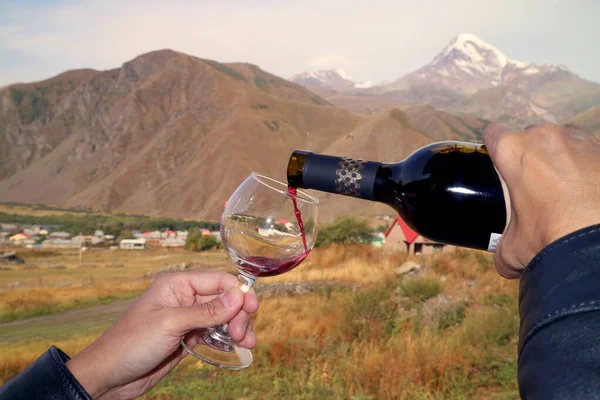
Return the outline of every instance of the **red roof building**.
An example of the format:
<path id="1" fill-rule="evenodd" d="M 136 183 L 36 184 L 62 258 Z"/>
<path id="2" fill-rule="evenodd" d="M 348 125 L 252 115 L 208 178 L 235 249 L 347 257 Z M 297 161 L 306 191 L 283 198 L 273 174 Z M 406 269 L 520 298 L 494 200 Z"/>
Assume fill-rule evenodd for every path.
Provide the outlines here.
<path id="1" fill-rule="evenodd" d="M 394 251 L 407 252 L 410 254 L 431 254 L 441 252 L 447 253 L 455 251 L 455 247 L 442 244 L 425 238 L 416 232 L 404 221 L 399 217 L 397 217 L 385 233 L 385 247 Z"/>

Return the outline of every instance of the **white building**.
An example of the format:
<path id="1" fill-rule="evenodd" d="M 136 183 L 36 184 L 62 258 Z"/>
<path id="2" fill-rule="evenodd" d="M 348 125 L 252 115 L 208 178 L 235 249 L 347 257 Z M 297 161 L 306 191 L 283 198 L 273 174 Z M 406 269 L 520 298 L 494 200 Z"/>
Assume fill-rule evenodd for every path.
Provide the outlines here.
<path id="1" fill-rule="evenodd" d="M 49 239 L 42 242 L 42 248 L 63 248 L 61 249 L 70 248 L 77 248 L 77 249 L 81 248 L 81 243 L 65 239 Z"/>
<path id="2" fill-rule="evenodd" d="M 144 250 L 146 247 L 146 240 L 144 239 L 124 239 L 120 241 L 119 245 L 120 249 L 125 250 Z"/>
<path id="3" fill-rule="evenodd" d="M 48 235 L 49 238 L 62 239 L 66 239 L 70 237 L 70 234 L 66 232 L 62 232 L 58 231 L 60 232 L 53 232 Z"/>
<path id="4" fill-rule="evenodd" d="M 163 240 L 162 239 L 161 243 L 163 247 L 181 247 L 185 246 L 186 240 L 185 240 L 181 238 L 168 238 Z"/>

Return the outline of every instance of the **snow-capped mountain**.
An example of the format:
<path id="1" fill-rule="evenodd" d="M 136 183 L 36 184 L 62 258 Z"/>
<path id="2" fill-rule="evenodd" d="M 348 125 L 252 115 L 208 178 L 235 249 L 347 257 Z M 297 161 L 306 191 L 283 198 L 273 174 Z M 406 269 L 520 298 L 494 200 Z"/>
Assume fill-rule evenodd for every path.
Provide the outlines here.
<path id="1" fill-rule="evenodd" d="M 545 121 L 564 121 L 600 103 L 600 85 L 583 79 L 562 65 L 552 65 L 518 61 L 510 58 L 496 47 L 468 32 L 455 37 L 427 64 L 415 71 L 405 75 L 394 81 L 373 86 L 357 84 L 343 70 L 334 70 L 300 74 L 292 77 L 293 81 L 317 91 L 322 96 L 334 104 L 345 106 L 351 105 L 353 110 L 364 110 L 368 113 L 393 105 L 424 104 L 455 113 L 471 115 L 491 120 L 500 119 L 518 126 Z"/>
<path id="2" fill-rule="evenodd" d="M 381 94 L 387 92 L 402 91 L 421 86 L 434 87 L 438 90 L 449 90 L 463 95 L 475 93 L 480 90 L 496 87 L 502 85 L 513 85 L 525 90 L 535 90 L 535 81 L 543 82 L 548 80 L 549 75 L 566 77 L 575 75 L 562 65 L 542 65 L 510 59 L 502 51 L 473 34 L 463 33 L 453 38 L 447 46 L 429 63 L 412 73 L 408 74 L 389 84 L 376 86 L 372 92 Z"/>
<path id="3" fill-rule="evenodd" d="M 539 69 L 534 64 L 526 63 L 510 59 L 496 47 L 469 33 L 463 33 L 453 38 L 447 46 L 428 64 L 414 72 L 404 76 L 388 85 L 381 86 L 381 92 L 400 90 L 417 85 L 422 84 L 441 86 L 447 89 L 464 93 L 473 93 L 479 90 L 497 86 L 503 84 L 504 71 L 508 69 L 512 71 L 530 74 Z"/>
<path id="4" fill-rule="evenodd" d="M 490 119 L 503 118 L 516 124 L 544 121 L 560 121 L 582 112 L 600 102 L 600 85 L 585 80 L 570 71 L 564 65 L 541 65 L 511 59 L 496 47 L 469 33 L 465 33 L 454 37 L 446 47 L 427 65 L 388 84 L 379 85 L 363 91 L 367 94 L 382 97 L 402 103 L 417 103 L 430 105 L 457 113 L 464 113 Z"/>
<path id="5" fill-rule="evenodd" d="M 368 88 L 374 85 L 370 82 L 355 82 L 351 76 L 347 72 L 342 69 L 336 69 L 332 70 L 325 70 L 313 72 L 304 72 L 290 77 L 289 80 L 309 88 L 315 88 L 339 90 L 349 90 L 355 88 Z"/>

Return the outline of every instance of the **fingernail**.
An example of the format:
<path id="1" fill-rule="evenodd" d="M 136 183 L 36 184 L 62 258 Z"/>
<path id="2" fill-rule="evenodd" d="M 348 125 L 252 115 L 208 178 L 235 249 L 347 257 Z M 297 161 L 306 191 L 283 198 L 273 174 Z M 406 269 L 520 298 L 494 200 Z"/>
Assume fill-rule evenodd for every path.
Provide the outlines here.
<path id="1" fill-rule="evenodd" d="M 226 307 L 230 307 L 236 300 L 236 299 L 239 295 L 239 290 L 237 287 L 233 287 L 224 294 L 221 298 L 222 304 Z"/>

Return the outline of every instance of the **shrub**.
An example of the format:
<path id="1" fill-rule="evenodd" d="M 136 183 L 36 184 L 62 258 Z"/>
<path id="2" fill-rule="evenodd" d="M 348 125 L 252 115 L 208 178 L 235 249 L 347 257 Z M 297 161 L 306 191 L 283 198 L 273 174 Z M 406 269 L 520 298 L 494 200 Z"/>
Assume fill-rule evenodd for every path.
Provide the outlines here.
<path id="1" fill-rule="evenodd" d="M 415 278 L 407 281 L 401 284 L 400 288 L 402 295 L 416 302 L 423 302 L 438 295 L 441 291 L 439 283 L 436 279 L 426 278 Z"/>
<path id="2" fill-rule="evenodd" d="M 270 122 L 266 120 L 263 120 L 263 123 L 269 130 L 274 131 L 278 130 L 279 128 L 277 121 L 272 121 Z"/>
<path id="3" fill-rule="evenodd" d="M 339 218 L 332 223 L 322 227 L 317 238 L 316 247 L 327 246 L 336 243 L 342 244 L 361 243 L 370 243 L 372 238 L 373 230 L 365 220 L 349 216 L 345 217 Z"/>
<path id="4" fill-rule="evenodd" d="M 218 246 L 219 245 L 219 241 L 212 235 L 204 235 L 200 237 L 200 238 L 197 242 L 197 249 L 198 251 L 202 251 L 209 250 Z"/>
<path id="5" fill-rule="evenodd" d="M 203 251 L 218 247 L 220 242 L 212 235 L 203 235 L 197 228 L 193 228 L 188 232 L 188 236 L 184 248 L 190 251 Z"/>
<path id="6" fill-rule="evenodd" d="M 120 232 L 119 237 L 122 239 L 133 239 L 134 237 L 132 231 L 128 230 L 124 230 Z"/>
<path id="7" fill-rule="evenodd" d="M 245 77 L 241 74 L 235 71 L 224 64 L 211 60 L 203 60 L 203 62 L 214 68 L 216 70 L 229 76 L 234 79 L 241 81 L 247 81 Z"/>
<path id="8" fill-rule="evenodd" d="M 444 330 L 456 325 L 460 324 L 463 320 L 465 316 L 465 310 L 468 303 L 465 301 L 461 301 L 451 308 L 441 313 L 439 317 L 437 326 L 439 330 Z"/>
<path id="9" fill-rule="evenodd" d="M 392 289 L 391 285 L 358 292 L 354 297 L 352 302 L 344 304 L 343 308 L 342 317 L 340 320 L 339 328 L 343 335 L 351 339 L 363 339 L 372 336 L 377 336 L 376 332 L 382 333 L 384 332 L 388 333 L 393 330 L 394 318 L 396 307 L 395 303 L 390 300 Z"/>

